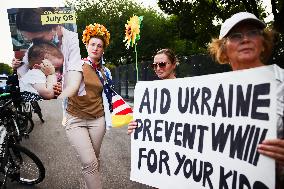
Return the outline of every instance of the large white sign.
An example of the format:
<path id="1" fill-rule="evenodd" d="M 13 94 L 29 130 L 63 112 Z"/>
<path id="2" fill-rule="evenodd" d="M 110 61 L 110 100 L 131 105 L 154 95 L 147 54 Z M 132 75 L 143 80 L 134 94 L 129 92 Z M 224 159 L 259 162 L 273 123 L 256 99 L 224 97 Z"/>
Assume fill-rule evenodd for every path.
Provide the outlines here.
<path id="1" fill-rule="evenodd" d="M 162 189 L 167 188 L 189 189 L 210 188 L 246 188 L 250 189 L 269 188 L 275 188 L 275 164 L 274 160 L 259 154 L 256 147 L 263 139 L 276 139 L 276 85 L 273 65 L 259 68 L 196 77 L 167 80 L 138 82 L 135 88 L 134 117 L 137 121 L 139 126 L 131 136 L 131 172 L 130 179 L 142 183 Z"/>

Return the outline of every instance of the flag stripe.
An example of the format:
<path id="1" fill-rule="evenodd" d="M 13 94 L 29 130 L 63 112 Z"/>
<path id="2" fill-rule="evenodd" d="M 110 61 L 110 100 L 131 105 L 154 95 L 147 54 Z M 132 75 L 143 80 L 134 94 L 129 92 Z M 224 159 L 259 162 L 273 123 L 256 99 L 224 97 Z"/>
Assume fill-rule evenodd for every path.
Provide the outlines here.
<path id="1" fill-rule="evenodd" d="M 113 104 L 113 109 L 114 109 L 126 103 L 121 99 L 118 100 L 116 100 Z"/>
<path id="2" fill-rule="evenodd" d="M 116 114 L 121 111 L 125 109 L 130 108 L 130 106 L 126 103 L 118 107 L 113 109 L 113 114 Z"/>
<path id="3" fill-rule="evenodd" d="M 113 108 L 112 117 L 112 123 L 113 127 L 117 127 L 127 125 L 132 119 L 133 121 L 133 115 L 132 117 L 133 112 L 131 107 L 127 104 L 121 96 L 117 94 L 112 94 L 115 96 L 112 96 L 112 104 Z"/>
<path id="4" fill-rule="evenodd" d="M 133 117 L 131 113 L 131 115 L 129 114 L 125 115 L 113 115 L 112 118 L 112 123 L 113 127 L 118 127 L 125 126 L 133 120 Z"/>
<path id="5" fill-rule="evenodd" d="M 127 108 L 115 114 L 116 115 L 125 115 L 131 113 L 132 113 L 132 109 L 131 108 Z"/>

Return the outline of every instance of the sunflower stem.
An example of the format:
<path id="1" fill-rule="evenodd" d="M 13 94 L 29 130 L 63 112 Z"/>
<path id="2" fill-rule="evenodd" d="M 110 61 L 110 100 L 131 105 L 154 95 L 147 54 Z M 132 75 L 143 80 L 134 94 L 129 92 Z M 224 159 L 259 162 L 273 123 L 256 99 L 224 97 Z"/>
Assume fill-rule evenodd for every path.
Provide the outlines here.
<path id="1" fill-rule="evenodd" d="M 138 82 L 138 72 L 139 74 L 138 69 L 137 58 L 137 54 L 136 43 L 135 46 L 135 59 L 136 73 L 136 78 L 137 80 L 136 81 Z"/>

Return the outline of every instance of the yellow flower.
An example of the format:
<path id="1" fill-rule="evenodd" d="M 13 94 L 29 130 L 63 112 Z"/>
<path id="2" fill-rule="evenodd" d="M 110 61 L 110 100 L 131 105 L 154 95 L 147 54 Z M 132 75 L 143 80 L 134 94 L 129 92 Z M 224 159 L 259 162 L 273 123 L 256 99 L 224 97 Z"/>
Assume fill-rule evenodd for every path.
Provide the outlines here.
<path id="1" fill-rule="evenodd" d="M 134 43 L 135 45 L 138 39 L 139 41 L 140 37 L 140 26 L 142 18 L 143 17 L 139 17 L 135 15 L 132 17 L 131 17 L 129 21 L 128 20 L 126 25 L 125 23 L 125 37 L 124 42 L 126 42 L 127 49 L 128 47 L 129 49 L 130 44 L 133 48 Z"/>
<path id="2" fill-rule="evenodd" d="M 91 37 L 98 36 L 99 36 L 103 37 L 106 48 L 109 44 L 110 36 L 110 34 L 107 29 L 103 25 L 95 23 L 94 22 L 94 26 L 93 24 L 88 25 L 83 32 L 83 36 L 82 40 L 85 45 L 88 44 L 89 41 Z"/>

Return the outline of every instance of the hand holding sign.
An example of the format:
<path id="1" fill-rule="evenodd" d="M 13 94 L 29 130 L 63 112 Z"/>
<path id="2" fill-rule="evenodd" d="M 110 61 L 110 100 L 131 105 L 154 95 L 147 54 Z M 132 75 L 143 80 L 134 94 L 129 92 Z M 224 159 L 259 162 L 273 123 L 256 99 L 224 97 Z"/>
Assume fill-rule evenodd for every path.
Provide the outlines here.
<path id="1" fill-rule="evenodd" d="M 14 55 L 16 56 L 12 59 L 12 68 L 16 69 L 22 65 L 23 64 L 22 60 L 25 54 L 25 51 L 14 51 Z"/>
<path id="2" fill-rule="evenodd" d="M 136 121 L 131 121 L 128 125 L 128 135 L 130 135 L 133 131 L 133 130 L 137 128 L 137 126 L 138 126 Z"/>
<path id="3" fill-rule="evenodd" d="M 257 153 L 257 145 L 265 139 L 271 139 L 276 138 L 276 101 L 271 99 L 276 99 L 276 79 L 274 66 L 258 68 L 230 73 L 215 74 L 205 76 L 162 81 L 140 82 L 136 84 L 135 89 L 134 117 L 139 127 L 135 129 L 131 143 L 131 180 L 144 183 L 159 188 L 236 188 L 275 188 L 275 164 L 273 160 Z M 271 144 L 269 153 L 276 155 L 280 161 L 282 152 L 280 148 L 283 143 L 278 141 Z M 128 132 L 137 125 L 130 123 Z"/>
<path id="4" fill-rule="evenodd" d="M 284 140 L 282 139 L 275 139 L 273 140 L 266 140 L 262 142 L 262 143 L 258 145 L 258 152 L 262 154 L 270 157 L 276 160 L 280 165 L 284 166 Z"/>

